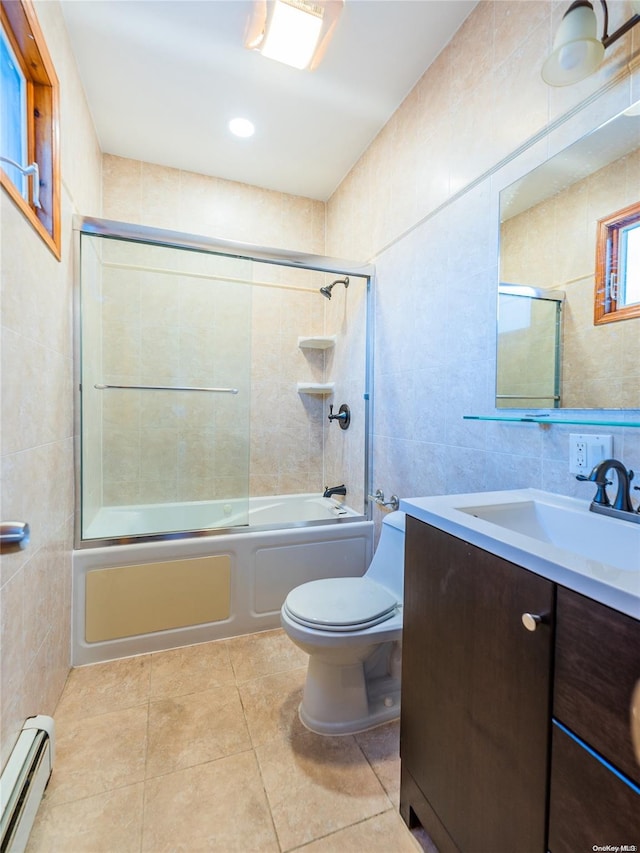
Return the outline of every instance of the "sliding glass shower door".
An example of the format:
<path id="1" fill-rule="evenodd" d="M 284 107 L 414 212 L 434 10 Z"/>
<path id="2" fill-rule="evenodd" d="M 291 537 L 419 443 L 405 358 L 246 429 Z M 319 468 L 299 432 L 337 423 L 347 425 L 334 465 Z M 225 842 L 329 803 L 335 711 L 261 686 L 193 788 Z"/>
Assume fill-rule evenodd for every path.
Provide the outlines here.
<path id="1" fill-rule="evenodd" d="M 251 356 L 252 261 L 198 251 L 82 233 L 80 254 L 81 461 L 81 526 L 83 539 L 107 539 L 238 526 L 248 523 L 249 473 L 249 416 Z"/>

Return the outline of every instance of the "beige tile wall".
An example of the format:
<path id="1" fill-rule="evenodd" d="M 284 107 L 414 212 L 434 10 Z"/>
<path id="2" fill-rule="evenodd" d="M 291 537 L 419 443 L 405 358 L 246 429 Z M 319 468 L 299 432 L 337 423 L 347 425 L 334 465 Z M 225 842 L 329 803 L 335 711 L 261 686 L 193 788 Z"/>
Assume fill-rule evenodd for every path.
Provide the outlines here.
<path id="1" fill-rule="evenodd" d="M 103 161 L 104 216 L 109 219 L 161 228 L 169 228 L 193 234 L 324 255 L 324 227 L 325 205 L 321 202 L 230 181 L 105 154 Z"/>
<path id="2" fill-rule="evenodd" d="M 347 404 L 350 409 L 351 421 L 348 430 L 342 430 L 336 420 L 325 428 L 325 485 L 345 484 L 347 488 L 346 502 L 357 511 L 364 511 L 364 455 L 366 428 L 366 405 L 364 397 L 364 381 L 366 369 L 366 354 L 367 284 L 365 278 L 350 275 L 348 289 L 339 284 L 333 288 L 331 301 L 326 304 L 325 324 L 326 334 L 336 335 L 336 346 L 326 353 L 326 377 L 336 383 L 334 393 L 326 402 L 334 404 L 334 413 L 338 412 L 341 404 Z"/>
<path id="3" fill-rule="evenodd" d="M 403 496 L 531 486 L 590 497 L 568 472 L 568 434 L 573 428 L 470 422 L 462 415 L 494 412 L 496 286 L 498 275 L 498 192 L 543 160 L 640 98 L 640 31 L 637 27 L 609 49 L 601 70 L 580 84 L 559 89 L 545 86 L 539 72 L 567 3 L 563 2 L 481 1 L 330 199 L 327 206 L 327 254 L 361 257 L 376 262 L 375 358 L 374 485 Z M 640 462 L 639 430 L 614 429 L 614 453 L 636 468 Z M 610 31 L 632 14 L 629 1 L 610 3 Z M 600 92 L 600 97 L 578 109 L 587 99 Z M 637 409 L 626 416 L 640 420 Z"/>
<path id="4" fill-rule="evenodd" d="M 35 9 L 60 81 L 61 101 L 60 133 L 62 165 L 62 260 L 58 263 L 3 192 L 1 197 L 2 357 L 2 518 L 29 521 L 33 532 L 28 549 L 2 557 L 0 580 L 1 633 L 0 644 L 0 765 L 6 760 L 26 716 L 53 712 L 68 673 L 70 640 L 71 556 L 73 522 L 73 441 L 72 244 L 71 217 L 76 211 L 99 216 L 101 203 L 101 156 L 57 2 L 35 2 Z"/>
<path id="5" fill-rule="evenodd" d="M 324 334 L 325 301 L 318 289 L 327 282 L 327 276 L 322 273 L 254 264 L 254 280 L 264 283 L 252 288 L 252 347 L 250 438 L 250 492 L 251 496 L 313 492 L 321 491 L 323 481 L 323 398 L 297 393 L 297 382 L 324 382 L 326 378 L 325 353 L 320 350 L 299 349 L 297 338 Z"/>

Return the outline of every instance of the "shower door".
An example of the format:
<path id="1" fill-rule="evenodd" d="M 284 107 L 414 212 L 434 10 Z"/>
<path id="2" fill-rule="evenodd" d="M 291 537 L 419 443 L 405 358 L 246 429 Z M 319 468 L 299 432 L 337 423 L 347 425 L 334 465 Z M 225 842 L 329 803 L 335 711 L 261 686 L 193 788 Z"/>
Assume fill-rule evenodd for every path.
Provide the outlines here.
<path id="1" fill-rule="evenodd" d="M 81 528 L 83 540 L 169 534 L 248 524 L 249 472 L 249 413 L 251 357 L 251 260 L 113 237 L 82 233 L 80 248 L 81 471 Z"/>

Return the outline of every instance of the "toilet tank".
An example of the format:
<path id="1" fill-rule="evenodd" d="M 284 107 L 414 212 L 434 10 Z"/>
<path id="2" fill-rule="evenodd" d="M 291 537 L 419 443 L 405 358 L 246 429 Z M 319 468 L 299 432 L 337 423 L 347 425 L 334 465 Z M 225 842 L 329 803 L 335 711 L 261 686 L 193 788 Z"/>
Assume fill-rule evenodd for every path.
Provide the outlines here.
<path id="1" fill-rule="evenodd" d="M 383 519 L 380 538 L 371 563 L 365 575 L 391 591 L 401 600 L 403 595 L 405 527 L 406 516 L 404 512 L 396 511 L 386 515 Z"/>

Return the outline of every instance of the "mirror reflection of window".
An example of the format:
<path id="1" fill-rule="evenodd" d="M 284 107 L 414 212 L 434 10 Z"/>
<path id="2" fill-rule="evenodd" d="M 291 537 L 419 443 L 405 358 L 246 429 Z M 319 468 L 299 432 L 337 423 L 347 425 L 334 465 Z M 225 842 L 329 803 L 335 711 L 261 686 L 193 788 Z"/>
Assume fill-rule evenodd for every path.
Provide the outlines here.
<path id="1" fill-rule="evenodd" d="M 598 225 L 596 260 L 595 305 L 594 321 L 596 325 L 640 316 L 640 201 L 599 220 Z"/>
<path id="2" fill-rule="evenodd" d="M 640 214 L 636 223 L 624 229 L 624 240 L 622 278 L 625 287 L 621 292 L 621 297 L 624 305 L 628 305 L 640 303 Z"/>

